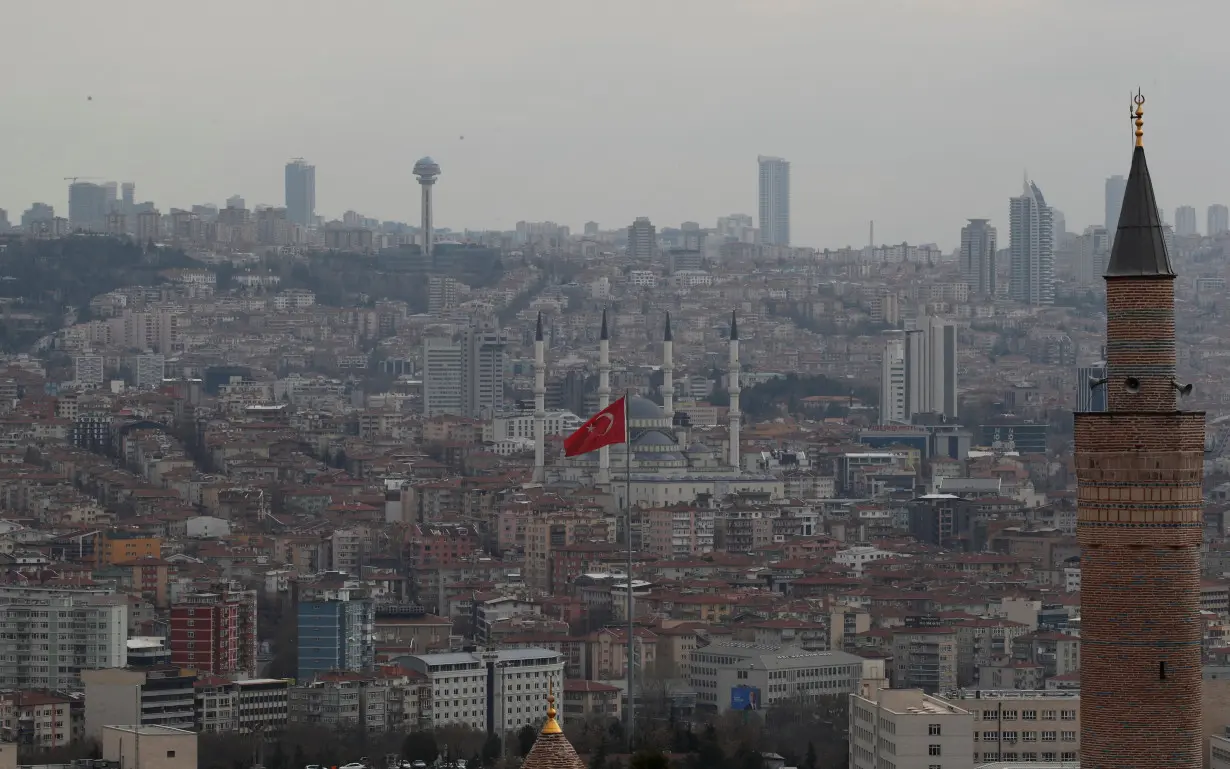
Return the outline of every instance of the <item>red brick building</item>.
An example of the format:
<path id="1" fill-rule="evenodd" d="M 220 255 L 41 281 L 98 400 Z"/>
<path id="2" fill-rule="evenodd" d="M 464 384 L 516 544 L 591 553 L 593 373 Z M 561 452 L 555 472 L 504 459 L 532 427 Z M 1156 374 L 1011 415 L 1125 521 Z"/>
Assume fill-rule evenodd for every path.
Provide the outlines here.
<path id="1" fill-rule="evenodd" d="M 473 526 L 462 524 L 434 523 L 413 526 L 409 533 L 408 549 L 411 566 L 417 568 L 436 568 L 453 566 L 460 562 L 468 560 L 480 546 L 479 535 Z"/>
<path id="2" fill-rule="evenodd" d="M 245 674 L 253 678 L 257 673 L 257 612 L 255 592 L 243 590 L 231 583 L 211 584 L 211 591 L 189 595 L 171 607 L 169 644 L 172 664 L 216 675 Z"/>
<path id="3" fill-rule="evenodd" d="M 1176 378 L 1174 279 L 1141 138 L 1143 98 L 1137 96 L 1137 137 L 1118 227 L 1105 276 L 1107 291 L 1107 379 L 1089 384 L 1107 389 L 1108 411 L 1075 413 L 1075 459 L 1078 482 L 1078 538 L 1082 547 L 1081 769 L 1166 768 L 1195 769 L 1202 766 L 1201 631 L 1200 621 L 1204 413 L 1179 410 L 1183 386 Z"/>

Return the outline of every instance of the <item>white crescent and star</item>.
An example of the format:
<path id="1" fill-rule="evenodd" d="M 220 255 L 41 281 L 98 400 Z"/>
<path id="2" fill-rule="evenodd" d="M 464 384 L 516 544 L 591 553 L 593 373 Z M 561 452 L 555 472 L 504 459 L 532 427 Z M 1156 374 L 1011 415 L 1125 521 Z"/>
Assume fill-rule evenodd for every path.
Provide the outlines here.
<path id="1" fill-rule="evenodd" d="M 608 434 L 614 423 L 614 415 L 609 413 L 598 415 L 593 423 L 588 428 L 589 433 L 595 437 L 603 437 Z M 603 419 L 606 420 L 604 428 L 600 432 L 598 431 Z"/>

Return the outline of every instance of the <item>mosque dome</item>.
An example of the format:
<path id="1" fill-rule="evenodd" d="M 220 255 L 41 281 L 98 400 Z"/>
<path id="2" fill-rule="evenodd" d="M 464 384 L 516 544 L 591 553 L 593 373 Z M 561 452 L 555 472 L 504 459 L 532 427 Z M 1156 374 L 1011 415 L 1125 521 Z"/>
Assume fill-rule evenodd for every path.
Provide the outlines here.
<path id="1" fill-rule="evenodd" d="M 629 396 L 627 403 L 627 418 L 631 420 L 653 420 L 666 419 L 662 407 L 650 400 L 640 396 Z"/>
<path id="2" fill-rule="evenodd" d="M 712 453 L 712 450 L 705 444 L 698 442 L 696 442 L 687 447 L 686 451 L 690 454 Z"/>
<path id="3" fill-rule="evenodd" d="M 657 430 L 649 430 L 634 439 L 633 443 L 636 448 L 660 447 L 664 448 L 676 446 L 676 442 L 669 436 Z"/>

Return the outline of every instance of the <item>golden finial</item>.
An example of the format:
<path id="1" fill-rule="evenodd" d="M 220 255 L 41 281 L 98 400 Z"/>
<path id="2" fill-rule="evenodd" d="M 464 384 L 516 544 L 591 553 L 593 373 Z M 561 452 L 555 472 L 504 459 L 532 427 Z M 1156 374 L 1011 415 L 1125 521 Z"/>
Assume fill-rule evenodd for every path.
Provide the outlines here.
<path id="1" fill-rule="evenodd" d="M 553 681 L 548 681 L 548 694 L 547 698 L 548 704 L 547 715 L 547 719 L 541 731 L 541 734 L 561 734 L 563 730 L 556 719 L 557 713 L 555 706 L 555 698 L 553 692 Z"/>
<path id="2" fill-rule="evenodd" d="M 1135 130 L 1135 144 L 1138 148 L 1143 146 L 1143 105 L 1146 101 L 1139 88 L 1137 93 L 1133 99 L 1135 106 L 1134 114 Z"/>

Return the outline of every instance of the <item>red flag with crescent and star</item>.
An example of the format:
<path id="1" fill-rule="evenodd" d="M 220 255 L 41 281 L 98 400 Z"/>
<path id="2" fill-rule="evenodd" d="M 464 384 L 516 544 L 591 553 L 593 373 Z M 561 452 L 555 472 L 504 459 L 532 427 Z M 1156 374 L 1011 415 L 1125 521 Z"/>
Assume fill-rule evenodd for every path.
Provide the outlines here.
<path id="1" fill-rule="evenodd" d="M 627 441 L 626 396 L 620 398 L 596 414 L 564 440 L 565 455 L 571 457 L 591 452 L 606 446 L 623 443 Z"/>

